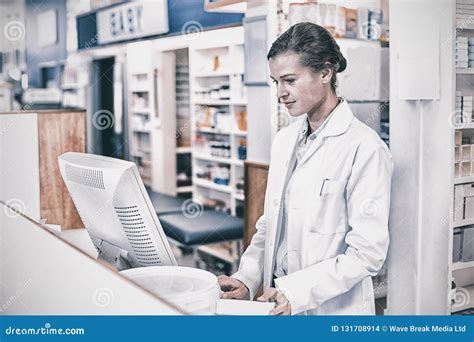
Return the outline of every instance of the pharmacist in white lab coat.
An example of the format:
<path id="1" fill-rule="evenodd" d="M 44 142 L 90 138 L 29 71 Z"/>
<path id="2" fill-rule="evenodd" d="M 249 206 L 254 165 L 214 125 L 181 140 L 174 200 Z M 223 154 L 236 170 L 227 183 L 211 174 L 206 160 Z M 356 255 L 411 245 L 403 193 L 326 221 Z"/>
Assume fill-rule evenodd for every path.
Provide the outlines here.
<path id="1" fill-rule="evenodd" d="M 264 293 L 256 300 L 276 302 L 276 306 L 271 313 L 276 315 L 291 314 L 336 315 L 375 314 L 374 292 L 371 277 L 378 273 L 386 258 L 389 242 L 388 225 L 391 178 L 393 166 L 389 150 L 374 131 L 355 118 L 347 102 L 336 95 L 336 74 L 346 69 L 346 61 L 329 32 L 320 26 L 310 23 L 299 23 L 290 28 L 274 42 L 268 54 L 271 76 L 276 85 L 279 100 L 285 104 L 291 116 L 301 118 L 278 133 L 273 143 L 263 215 L 256 224 L 257 231 L 242 258 L 238 272 L 231 277 L 223 276 L 218 278 L 224 298 L 253 299 L 262 284 Z"/>

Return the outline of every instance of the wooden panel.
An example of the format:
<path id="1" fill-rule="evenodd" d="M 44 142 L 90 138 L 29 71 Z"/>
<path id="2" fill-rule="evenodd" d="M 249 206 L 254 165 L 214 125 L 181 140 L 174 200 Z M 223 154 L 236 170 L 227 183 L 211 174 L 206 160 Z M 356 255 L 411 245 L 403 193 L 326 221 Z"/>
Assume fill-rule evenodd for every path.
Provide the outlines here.
<path id="1" fill-rule="evenodd" d="M 47 223 L 60 224 L 63 229 L 78 228 L 82 228 L 83 224 L 76 210 L 61 176 L 58 165 L 58 157 L 63 153 L 72 151 L 77 152 L 85 152 L 86 140 L 86 131 L 85 112 L 71 112 L 59 113 L 44 113 L 38 116 L 39 145 L 40 157 L 39 161 L 40 173 L 40 187 L 41 217 L 47 219 Z"/>
<path id="2" fill-rule="evenodd" d="M 268 170 L 269 165 L 260 163 L 248 162 L 245 162 L 245 219 L 244 242 L 244 250 L 248 247 L 252 238 L 256 231 L 255 225 L 259 217 L 263 214 L 265 193 L 267 184 Z"/>

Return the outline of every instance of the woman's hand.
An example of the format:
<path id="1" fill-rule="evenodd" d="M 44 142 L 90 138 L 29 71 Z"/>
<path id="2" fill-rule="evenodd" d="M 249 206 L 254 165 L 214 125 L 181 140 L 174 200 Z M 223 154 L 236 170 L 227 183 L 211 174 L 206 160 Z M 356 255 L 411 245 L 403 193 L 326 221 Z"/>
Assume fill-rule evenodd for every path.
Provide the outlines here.
<path id="1" fill-rule="evenodd" d="M 224 293 L 221 296 L 221 298 L 226 299 L 249 299 L 249 291 L 247 287 L 240 281 L 234 278 L 229 277 L 224 275 L 218 276 L 218 282 L 221 289 Z"/>
<path id="2" fill-rule="evenodd" d="M 270 288 L 264 292 L 263 295 L 257 298 L 257 301 L 264 302 L 276 302 L 276 307 L 270 311 L 270 315 L 291 315 L 291 306 L 288 300 L 283 293 L 278 290 L 274 288 Z"/>

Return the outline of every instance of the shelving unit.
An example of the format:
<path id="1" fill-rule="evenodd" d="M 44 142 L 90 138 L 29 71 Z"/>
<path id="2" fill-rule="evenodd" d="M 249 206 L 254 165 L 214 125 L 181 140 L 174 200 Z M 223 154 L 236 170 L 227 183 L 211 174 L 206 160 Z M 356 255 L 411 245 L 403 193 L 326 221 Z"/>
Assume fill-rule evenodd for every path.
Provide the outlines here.
<path id="1" fill-rule="evenodd" d="M 458 201 L 453 200 L 453 217 L 451 217 L 449 230 L 451 247 L 449 246 L 450 253 L 448 262 L 450 275 L 450 280 L 455 282 L 457 295 L 456 293 L 450 300 L 457 298 L 463 298 L 462 302 L 456 303 L 450 307 L 450 312 L 456 312 L 474 306 L 474 260 L 453 262 L 453 256 L 457 251 L 454 236 L 454 230 L 464 235 L 468 229 L 474 229 L 474 219 L 470 218 L 460 220 L 455 218 L 460 209 Z M 469 174 L 465 174 L 468 170 L 461 170 L 463 163 L 472 163 L 470 156 L 463 155 L 465 149 L 471 151 L 471 144 L 474 144 L 474 123 L 472 113 L 470 119 L 472 122 L 458 124 L 454 121 L 453 125 L 452 144 L 454 152 L 452 185 L 453 189 L 453 196 L 456 200 L 456 186 L 458 190 L 465 185 L 474 184 L 474 169 L 470 170 Z M 459 110 L 459 102 L 456 106 L 456 99 L 459 99 L 459 93 L 463 96 L 474 96 L 474 68 L 460 68 L 455 66 L 453 74 L 455 79 L 455 88 L 453 113 Z M 474 38 L 474 26 L 459 25 L 454 19 L 454 23 L 453 31 L 456 35 L 456 42 L 458 37 Z M 465 116 L 464 107 L 462 107 L 462 116 L 468 117 L 471 105 L 468 106 L 467 116 Z M 457 59 L 458 51 L 453 51 L 453 60 Z M 466 199 L 464 199 L 463 208 L 462 210 L 466 210 Z M 453 4 L 454 8 L 453 12 L 457 14 L 456 4 Z M 462 246 L 463 240 L 460 241 Z M 454 44 L 456 50 L 456 44 Z"/>
<path id="2" fill-rule="evenodd" d="M 156 109 L 156 80 L 151 58 L 150 49 L 150 44 L 146 42 L 131 44 L 127 49 L 127 96 L 129 131 L 130 153 L 130 160 L 136 163 L 142 179 L 146 186 L 152 186 L 155 172 L 153 165 L 153 153 L 155 152 L 153 146 L 155 130 L 159 125 L 159 118 Z"/>
<path id="3" fill-rule="evenodd" d="M 245 198 L 243 194 L 244 162 L 246 154 L 246 107 L 247 103 L 245 91 L 243 84 L 244 62 L 244 36 L 242 27 L 236 27 L 232 35 L 221 36 L 219 31 L 215 31 L 216 35 L 212 42 L 198 42 L 189 49 L 190 62 L 191 132 L 192 140 L 193 198 L 203 203 L 209 200 L 216 200 L 222 202 L 232 215 L 236 215 L 238 211 L 237 207 L 243 207 Z"/>

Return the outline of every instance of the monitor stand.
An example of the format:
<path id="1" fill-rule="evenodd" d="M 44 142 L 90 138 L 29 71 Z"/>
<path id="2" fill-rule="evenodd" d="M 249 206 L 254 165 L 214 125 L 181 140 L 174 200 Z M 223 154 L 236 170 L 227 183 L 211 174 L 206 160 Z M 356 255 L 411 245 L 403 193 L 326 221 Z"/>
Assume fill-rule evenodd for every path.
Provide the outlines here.
<path id="1" fill-rule="evenodd" d="M 136 267 L 138 267 L 131 264 L 128 252 L 118 247 L 103 240 L 99 240 L 97 246 L 98 251 L 99 255 L 98 254 L 98 259 L 104 261 L 115 268 L 120 271 Z"/>

